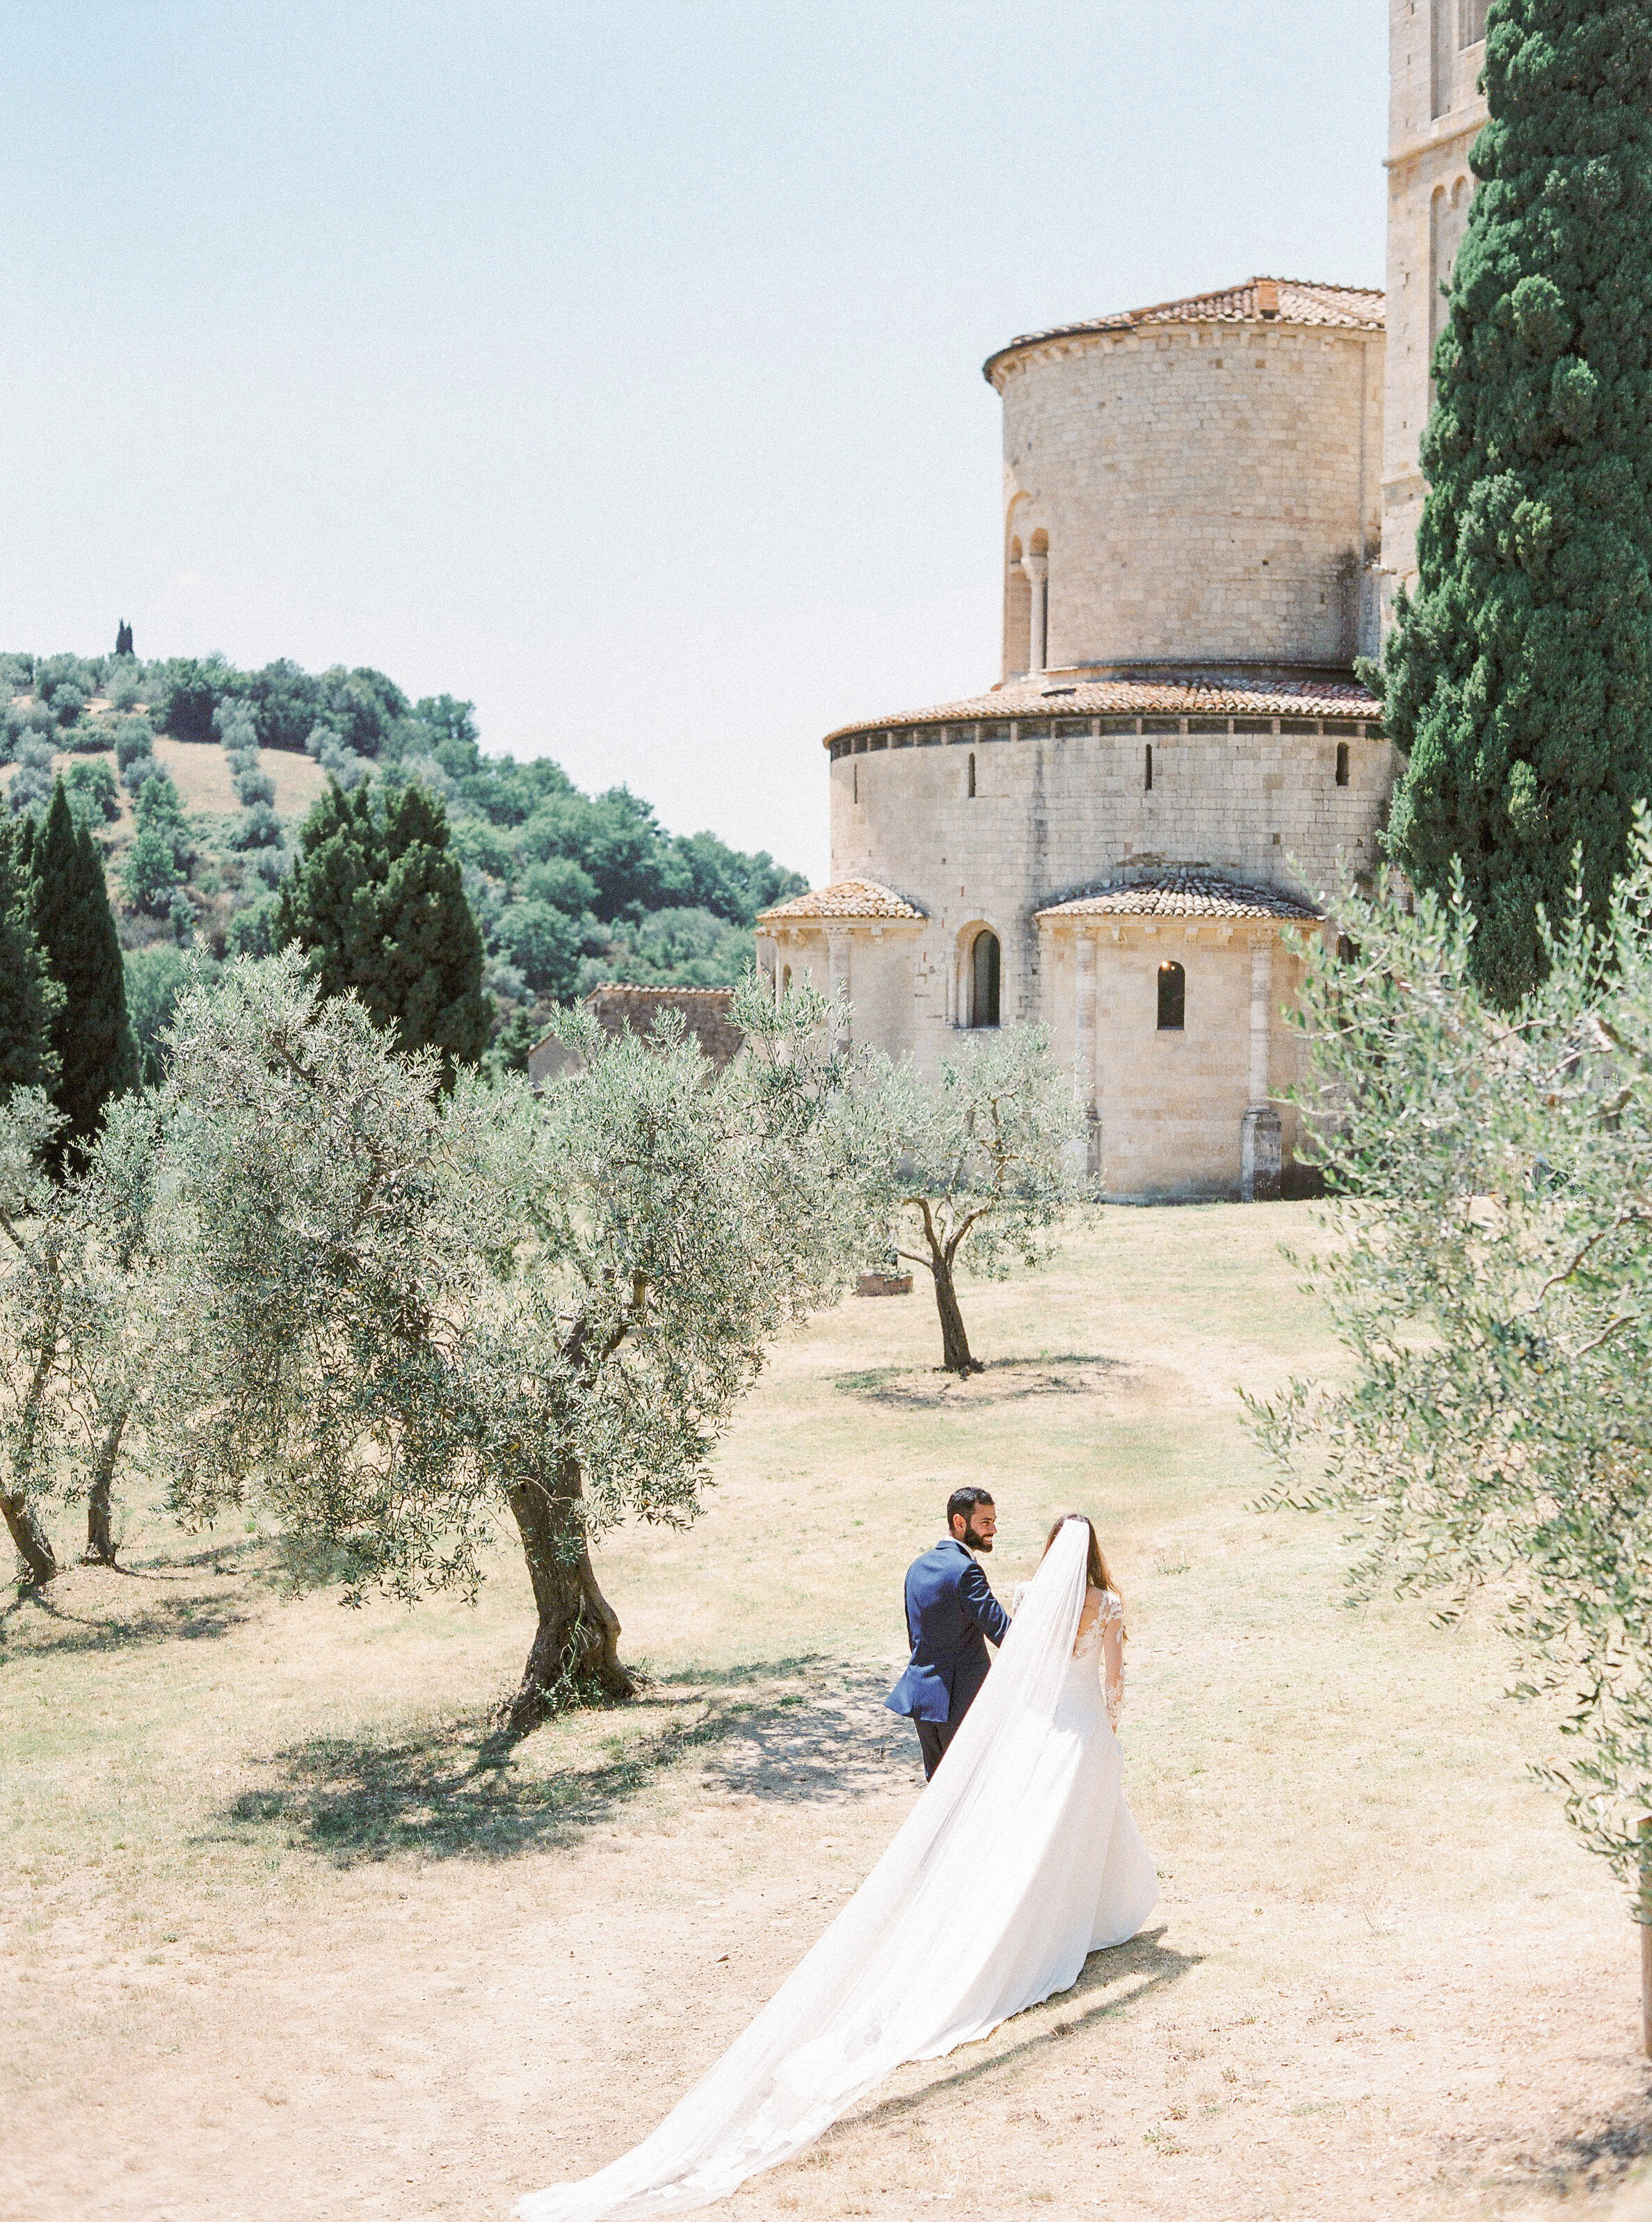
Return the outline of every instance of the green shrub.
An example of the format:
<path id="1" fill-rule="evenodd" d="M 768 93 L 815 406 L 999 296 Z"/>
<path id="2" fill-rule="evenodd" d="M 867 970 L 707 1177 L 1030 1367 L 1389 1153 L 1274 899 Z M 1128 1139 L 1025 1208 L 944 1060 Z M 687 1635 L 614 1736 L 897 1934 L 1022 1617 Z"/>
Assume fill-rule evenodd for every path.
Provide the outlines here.
<path id="1" fill-rule="evenodd" d="M 107 756 L 77 760 L 68 769 L 64 779 L 72 812 L 77 823 L 109 823 L 120 816 L 119 792 L 113 769 Z"/>

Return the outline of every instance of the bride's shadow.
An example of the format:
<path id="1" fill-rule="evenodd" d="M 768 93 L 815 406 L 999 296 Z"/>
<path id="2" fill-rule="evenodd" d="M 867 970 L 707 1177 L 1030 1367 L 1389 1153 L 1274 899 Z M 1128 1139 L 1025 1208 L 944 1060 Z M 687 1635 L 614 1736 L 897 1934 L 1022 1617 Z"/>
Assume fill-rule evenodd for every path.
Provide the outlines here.
<path id="1" fill-rule="evenodd" d="M 894 2122 L 948 2097 L 1011 2075 L 1077 2031 L 1089 2029 L 1173 1985 L 1202 1962 L 1203 1954 L 1182 1952 L 1163 1943 L 1165 1930 L 1162 1924 L 1119 1946 L 1090 1953 L 1074 1987 L 1014 2018 L 978 2044 L 965 2048 L 949 2063 L 931 2063 L 921 2087 L 879 2101 L 870 2101 L 844 2118 L 829 2136 Z"/>

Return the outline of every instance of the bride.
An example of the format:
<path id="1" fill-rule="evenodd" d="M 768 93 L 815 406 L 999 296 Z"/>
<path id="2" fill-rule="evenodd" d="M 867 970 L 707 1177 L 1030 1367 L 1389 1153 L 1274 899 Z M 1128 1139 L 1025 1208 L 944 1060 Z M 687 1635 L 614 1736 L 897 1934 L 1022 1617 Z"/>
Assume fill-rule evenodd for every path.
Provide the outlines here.
<path id="1" fill-rule="evenodd" d="M 712 2205 L 755 2174 L 798 2153 L 905 2061 L 938 2057 L 1075 1982 L 1088 1953 L 1135 1935 L 1158 1898 L 1154 1868 L 1123 1798 L 1121 1755 L 1114 1731 L 1121 1691 L 1122 1609 L 1090 1521 L 1070 1514 L 1052 1528 L 1036 1577 L 1016 1592 L 1014 1617 L 997 1660 L 930 1784 L 865 1882 L 755 2020 L 644 2143 L 589 2179 L 529 2195 L 515 2209 L 522 2222 L 635 2222 Z"/>

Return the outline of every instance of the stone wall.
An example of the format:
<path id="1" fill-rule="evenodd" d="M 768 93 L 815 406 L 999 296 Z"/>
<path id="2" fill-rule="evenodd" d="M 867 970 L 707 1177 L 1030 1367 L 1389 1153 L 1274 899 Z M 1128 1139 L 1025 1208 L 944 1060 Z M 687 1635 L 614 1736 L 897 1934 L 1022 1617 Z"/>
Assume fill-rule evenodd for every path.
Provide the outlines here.
<path id="1" fill-rule="evenodd" d="M 1253 1094 L 1253 948 L 1272 947 L 1264 1098 L 1280 1115 L 1287 1168 L 1297 1147 L 1295 1112 L 1276 1100 L 1296 1076 L 1300 1040 L 1284 1016 L 1301 976 L 1277 926 L 1208 920 L 1105 918 L 1081 928 L 1040 926 L 1037 912 L 1074 894 L 1168 869 L 1197 869 L 1315 899 L 1335 890 L 1343 859 L 1354 871 L 1372 867 L 1398 762 L 1390 744 L 1347 720 L 1148 718 L 1008 721 L 1007 741 L 868 749 L 831 765 L 833 881 L 876 881 L 927 913 L 915 926 L 802 926 L 759 941 L 765 971 L 809 970 L 822 990 L 847 982 L 856 1039 L 914 1057 L 923 1070 L 966 1045 L 968 950 L 983 926 L 1000 937 L 1002 1022 L 1042 1024 L 1096 1122 L 1094 1167 L 1116 1198 L 1219 1196 L 1239 1192 L 1241 1126 Z M 1095 968 L 1094 1072 L 1083 1072 L 1075 950 L 1079 931 L 1089 934 Z M 1186 970 L 1187 1025 L 1176 1035 L 1157 1028 L 1157 967 L 1170 955 Z M 1153 749 L 1153 788 L 1144 779 L 1147 748 Z M 1346 750 L 1347 783 L 1337 782 L 1339 750 Z"/>
<path id="2" fill-rule="evenodd" d="M 1242 1124 L 1256 1093 L 1280 1118 L 1286 1178 L 1300 1149 L 1297 1112 L 1279 1099 L 1300 1076 L 1302 1038 L 1285 1015 L 1299 989 L 1302 968 L 1280 927 L 1241 921 L 1128 917 L 1032 934 L 1042 958 L 1034 976 L 1035 1010 L 1090 1129 L 1090 1167 L 1113 1201 L 1192 1200 L 1241 1194 Z M 824 927 L 805 926 L 758 937 L 759 963 L 769 979 L 810 977 L 823 994 L 846 980 L 852 1004 L 851 1038 L 900 1057 L 918 1039 L 920 1070 L 966 1055 L 975 1035 L 939 1016 L 958 948 L 970 934 L 873 933 L 864 926 L 837 929 L 835 957 Z M 1169 957 L 1183 966 L 1185 977 L 1184 1026 L 1178 1031 L 1158 1027 L 1158 968 Z M 1254 951 L 1267 946 L 1266 1089 L 1254 1089 Z M 1094 979 L 1093 1023 L 1081 1023 L 1077 948 L 1080 931 L 1088 940 Z"/>
<path id="3" fill-rule="evenodd" d="M 1383 481 L 1382 565 L 1386 612 L 1398 586 L 1415 584 L 1416 534 L 1425 489 L 1417 452 L 1431 402 L 1430 361 L 1445 310 L 1441 288 L 1449 279 L 1474 187 L 1467 155 L 1488 112 L 1476 85 L 1483 58 L 1484 0 L 1390 0 L 1390 118 L 1388 254 Z"/>
<path id="4" fill-rule="evenodd" d="M 1251 1094 L 1253 951 L 1268 950 L 1267 1101 L 1281 1120 L 1285 1164 L 1291 1167 L 1299 1148 L 1298 1114 L 1279 1098 L 1300 1076 L 1303 1040 L 1285 1014 L 1299 990 L 1303 968 L 1278 928 L 1222 920 L 1123 918 L 1097 921 L 1091 935 L 1095 982 L 1094 1071 L 1086 1075 L 1079 1052 L 1076 932 L 1046 933 L 1043 979 L 1046 1019 L 1057 1062 L 1074 1074 L 1076 1098 L 1094 1107 L 1093 1165 L 1109 1197 L 1121 1202 L 1232 1197 L 1241 1193 L 1242 1126 Z M 1180 1030 L 1159 1029 L 1158 969 L 1167 958 L 1182 964 L 1185 976 L 1184 1026 Z"/>
<path id="5" fill-rule="evenodd" d="M 1382 333 L 1259 322 L 1164 326 L 1074 336 L 1018 347 L 994 367 L 1005 411 L 1005 675 L 1027 670 L 1029 594 L 1009 562 L 1012 542 L 1029 549 L 1039 530 L 1048 533 L 1047 668 L 1187 661 L 1346 666 L 1356 650 L 1364 568 L 1377 549 L 1382 402 Z"/>
<path id="6" fill-rule="evenodd" d="M 1340 857 L 1356 870 L 1372 868 L 1398 759 L 1385 740 L 1278 731 L 1292 720 L 1250 719 L 1266 731 L 1191 732 L 1196 719 L 1142 719 L 1121 731 L 884 751 L 841 758 L 831 766 L 832 880 L 868 878 L 890 888 L 927 913 L 914 995 L 913 1046 L 919 1051 L 959 1014 L 953 976 L 961 938 L 979 923 L 989 924 L 1003 945 L 1000 1009 L 1008 1023 L 1040 1014 L 1037 910 L 1065 896 L 1162 866 L 1209 869 L 1227 876 L 1316 898 L 1337 882 Z M 1336 785 L 1337 748 L 1347 748 L 1347 785 Z M 1145 788 L 1145 753 L 1153 748 L 1153 788 Z M 969 796 L 970 756 L 974 756 L 976 794 Z"/>

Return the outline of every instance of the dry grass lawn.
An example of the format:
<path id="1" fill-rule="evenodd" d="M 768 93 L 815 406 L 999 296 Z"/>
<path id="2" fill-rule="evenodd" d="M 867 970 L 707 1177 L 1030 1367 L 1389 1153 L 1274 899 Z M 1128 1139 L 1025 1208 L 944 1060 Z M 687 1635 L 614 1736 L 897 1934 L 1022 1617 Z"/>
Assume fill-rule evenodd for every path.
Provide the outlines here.
<path id="1" fill-rule="evenodd" d="M 654 1681 L 636 1708 L 565 1718 L 511 1753 L 488 1742 L 487 1708 L 514 1678 L 528 1635 L 523 1577 L 505 1554 L 478 1610 L 286 1601 L 279 1552 L 255 1530 L 187 1540 L 135 1516 L 122 1574 L 79 1571 L 2 1621 L 4 2213 L 41 2222 L 391 2222 L 503 2217 L 518 2193 L 595 2166 L 640 2136 L 749 2018 L 868 1867 L 920 1787 L 911 1731 L 879 1702 L 900 1657 L 900 1578 L 957 1481 L 986 1481 L 1001 1510 L 994 1583 L 1007 1595 L 1058 1509 L 1096 1514 L 1131 1614 L 1126 1779 L 1164 1877 L 1164 1903 L 1142 1938 L 1092 1960 L 1076 1989 L 949 2060 L 905 2071 L 801 2161 L 755 2181 L 722 2210 L 746 2222 L 1043 2213 L 1246 2222 L 1606 2213 L 1652 2140 L 1652 2081 L 1637 2053 L 1636 1940 L 1621 1899 L 1523 1770 L 1546 1747 L 1546 1722 L 1500 1698 L 1504 1664 L 1489 1629 L 1441 1633 L 1413 1606 L 1348 1610 L 1329 1523 L 1247 1510 L 1262 1478 L 1233 1394 L 1333 1357 L 1276 1244 L 1304 1230 L 1297 1207 L 1111 1213 L 1040 1276 L 969 1293 L 967 1313 L 989 1372 L 964 1387 L 938 1381 L 933 1312 L 920 1300 L 850 1302 L 782 1347 L 722 1453 L 711 1510 L 693 1532 L 625 1534 L 603 1552 L 605 1579 Z"/>

